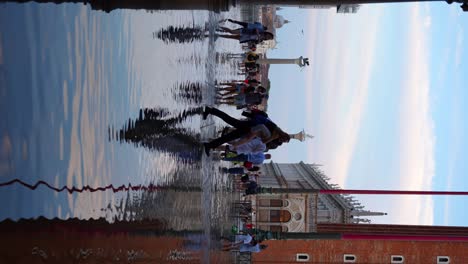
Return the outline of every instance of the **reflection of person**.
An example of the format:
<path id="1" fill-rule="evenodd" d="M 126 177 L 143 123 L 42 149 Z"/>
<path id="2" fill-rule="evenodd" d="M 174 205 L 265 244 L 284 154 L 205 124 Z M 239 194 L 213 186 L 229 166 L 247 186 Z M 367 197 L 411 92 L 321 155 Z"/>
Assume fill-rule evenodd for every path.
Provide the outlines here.
<path id="1" fill-rule="evenodd" d="M 250 141 L 256 137 L 259 137 L 265 144 L 271 141 L 276 140 L 283 142 L 289 142 L 290 136 L 282 130 L 264 114 L 251 114 L 249 120 L 239 120 L 230 116 L 227 114 L 215 108 L 206 107 L 203 116 L 204 120 L 210 114 L 214 115 L 218 117 L 235 128 L 234 130 L 208 143 L 204 143 L 205 152 L 208 156 L 211 149 L 219 146 L 225 143 L 236 140 L 232 145 L 235 146 L 241 145 Z"/>

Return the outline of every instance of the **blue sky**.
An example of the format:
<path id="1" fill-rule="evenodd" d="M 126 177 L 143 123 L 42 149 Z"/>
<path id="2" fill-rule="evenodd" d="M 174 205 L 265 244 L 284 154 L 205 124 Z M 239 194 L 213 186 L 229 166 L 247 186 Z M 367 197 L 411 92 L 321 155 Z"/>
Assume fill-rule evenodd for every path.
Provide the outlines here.
<path id="1" fill-rule="evenodd" d="M 303 128 L 317 137 L 307 143 L 293 143 L 273 153 L 275 162 L 297 162 L 301 160 L 311 163 L 319 163 L 332 180 L 345 188 L 368 189 L 445 190 L 468 190 L 468 181 L 463 177 L 467 168 L 465 154 L 468 142 L 464 137 L 468 123 L 463 116 L 467 109 L 468 92 L 462 85 L 466 83 L 467 63 L 467 54 L 464 50 L 464 33 L 468 20 L 468 14 L 462 12 L 458 5 L 449 5 L 442 3 L 423 3 L 372 5 L 362 6 L 357 14 L 336 14 L 334 10 L 286 8 L 278 13 L 293 21 L 277 31 L 277 49 L 268 52 L 269 57 L 283 58 L 304 56 L 310 58 L 311 66 L 302 70 L 293 65 L 272 66 L 270 72 L 272 87 L 269 111 L 276 121 L 289 131 L 296 132 Z M 372 219 L 376 223 L 455 225 L 467 226 L 467 213 L 462 209 L 468 198 L 460 197 L 383 196 L 379 197 L 361 196 L 360 200 L 370 209 L 388 212 L 389 216 Z"/>

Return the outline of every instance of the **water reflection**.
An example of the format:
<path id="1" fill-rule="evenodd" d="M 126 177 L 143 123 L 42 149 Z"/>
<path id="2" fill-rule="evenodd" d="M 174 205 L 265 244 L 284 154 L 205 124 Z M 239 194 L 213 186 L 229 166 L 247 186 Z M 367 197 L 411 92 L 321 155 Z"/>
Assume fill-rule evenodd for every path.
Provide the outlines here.
<path id="1" fill-rule="evenodd" d="M 235 198 L 226 175 L 219 174 L 212 161 L 202 157 L 199 142 L 214 135 L 215 126 L 200 120 L 200 105 L 212 103 L 215 78 L 231 79 L 232 64 L 223 58 L 223 42 L 214 42 L 214 29 L 219 19 L 218 15 L 206 12 L 114 12 L 110 15 L 90 11 L 89 6 L 70 5 L 4 4 L 0 10 L 0 109 L 5 118 L 0 121 L 0 182 L 12 182 L 0 190 L 0 220 L 9 218 L 15 220 L 39 217 L 69 219 L 76 218 L 93 225 L 93 219 L 103 219 L 107 222 L 155 220 L 162 224 L 153 232 L 148 232 L 121 246 L 120 241 L 130 241 L 127 234 L 117 233 L 110 237 L 74 232 L 72 227 L 60 224 L 62 231 L 50 232 L 45 229 L 33 235 L 26 232 L 17 234 L 1 229 L 0 263 L 37 263 L 45 256 L 60 256 L 58 263 L 69 263 L 71 259 L 78 261 L 98 256 L 110 263 L 127 260 L 142 252 L 153 252 L 159 256 L 151 263 L 160 263 L 189 256 L 189 249 L 182 247 L 184 243 L 195 249 L 194 242 L 183 242 L 191 239 L 191 232 L 199 233 L 204 242 L 198 244 L 203 252 L 202 260 L 206 262 L 216 256 L 216 237 L 226 232 L 233 220 L 229 218 L 228 203 Z M 207 37 L 202 41 L 168 43 L 151 37 L 155 25 L 181 27 L 208 28 Z M 77 240 L 69 241 L 63 238 L 76 236 Z M 9 229 L 23 230 L 20 225 Z M 174 235 L 168 236 L 167 231 L 174 231 Z M 20 186 L 21 181 L 31 188 Z M 103 248 L 107 255 L 99 255 Z M 49 224 L 38 219 L 37 223 Z M 226 261 L 211 261 L 218 264 Z"/>
<path id="2" fill-rule="evenodd" d="M 196 40 L 201 40 L 208 36 L 206 30 L 201 27 L 183 27 L 169 26 L 169 27 L 161 29 L 157 32 L 153 32 L 153 37 L 157 37 L 166 43 L 174 42 L 172 43 L 188 43 L 192 42 Z"/>
<path id="3" fill-rule="evenodd" d="M 51 219 L 40 217 L 36 219 L 25 219 L 15 222 L 7 220 L 0 222 L 0 231 L 2 235 L 2 241 L 0 241 L 0 260 L 15 259 L 14 263 L 31 263 L 44 262 L 67 263 L 71 260 L 87 263 L 129 263 L 142 262 L 163 263 L 175 261 L 182 263 L 200 260 L 201 248 L 195 248 L 187 244 L 197 238 L 205 240 L 201 231 L 184 231 L 168 230 L 163 222 L 158 220 L 124 221 L 117 221 L 111 224 L 104 219 L 95 219 L 83 220 L 75 218 L 63 220 L 57 218 Z"/>
<path id="4" fill-rule="evenodd" d="M 222 11 L 227 11 L 232 3 L 226 0 L 181 0 L 177 1 L 169 0 L 147 1 L 143 0 L 134 1 L 129 1 L 121 0 L 123 1 L 100 0 L 1 0 L 0 2 L 8 2 L 25 3 L 29 2 L 44 3 L 53 3 L 57 4 L 70 3 L 76 3 L 89 4 L 93 10 L 100 10 L 108 13 L 114 10 L 121 9 L 133 9 L 137 10 L 141 9 L 150 10 L 208 10 L 217 12 Z"/>
<path id="5" fill-rule="evenodd" d="M 173 98 L 179 102 L 185 103 L 188 104 L 195 104 L 199 105 L 202 101 L 203 97 L 202 96 L 202 88 L 203 88 L 201 83 L 197 83 L 187 82 L 186 83 L 180 84 L 174 87 L 173 92 Z"/>
<path id="6" fill-rule="evenodd" d="M 137 146 L 141 146 L 152 150 L 156 150 L 173 154 L 181 161 L 198 161 L 201 157 L 201 151 L 200 136 L 196 134 L 191 133 L 189 129 L 181 127 L 176 127 L 188 118 L 202 113 L 202 107 L 195 108 L 186 110 L 174 116 L 170 116 L 169 110 L 162 108 L 146 108 L 140 110 L 139 117 L 134 120 L 129 120 L 127 125 L 118 131 L 116 136 L 122 141 L 131 142 Z"/>

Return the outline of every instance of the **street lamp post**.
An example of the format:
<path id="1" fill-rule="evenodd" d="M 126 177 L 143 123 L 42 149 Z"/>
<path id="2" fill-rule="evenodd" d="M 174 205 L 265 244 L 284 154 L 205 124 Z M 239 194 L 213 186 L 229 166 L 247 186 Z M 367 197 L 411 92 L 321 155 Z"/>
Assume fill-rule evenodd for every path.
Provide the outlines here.
<path id="1" fill-rule="evenodd" d="M 259 64 L 295 64 L 302 68 L 309 65 L 309 59 L 307 58 L 303 58 L 301 55 L 301 57 L 294 59 L 288 59 L 268 58 L 261 58 L 256 60 L 256 63 Z"/>

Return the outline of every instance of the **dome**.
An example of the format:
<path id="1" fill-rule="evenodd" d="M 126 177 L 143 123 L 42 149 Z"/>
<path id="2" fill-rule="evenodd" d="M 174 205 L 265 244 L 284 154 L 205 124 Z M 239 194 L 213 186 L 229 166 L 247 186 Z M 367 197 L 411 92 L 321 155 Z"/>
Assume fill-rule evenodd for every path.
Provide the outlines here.
<path id="1" fill-rule="evenodd" d="M 284 17 L 280 15 L 276 15 L 274 21 L 274 27 L 276 28 L 280 28 L 285 24 L 291 22 L 285 19 L 284 18 Z"/>

